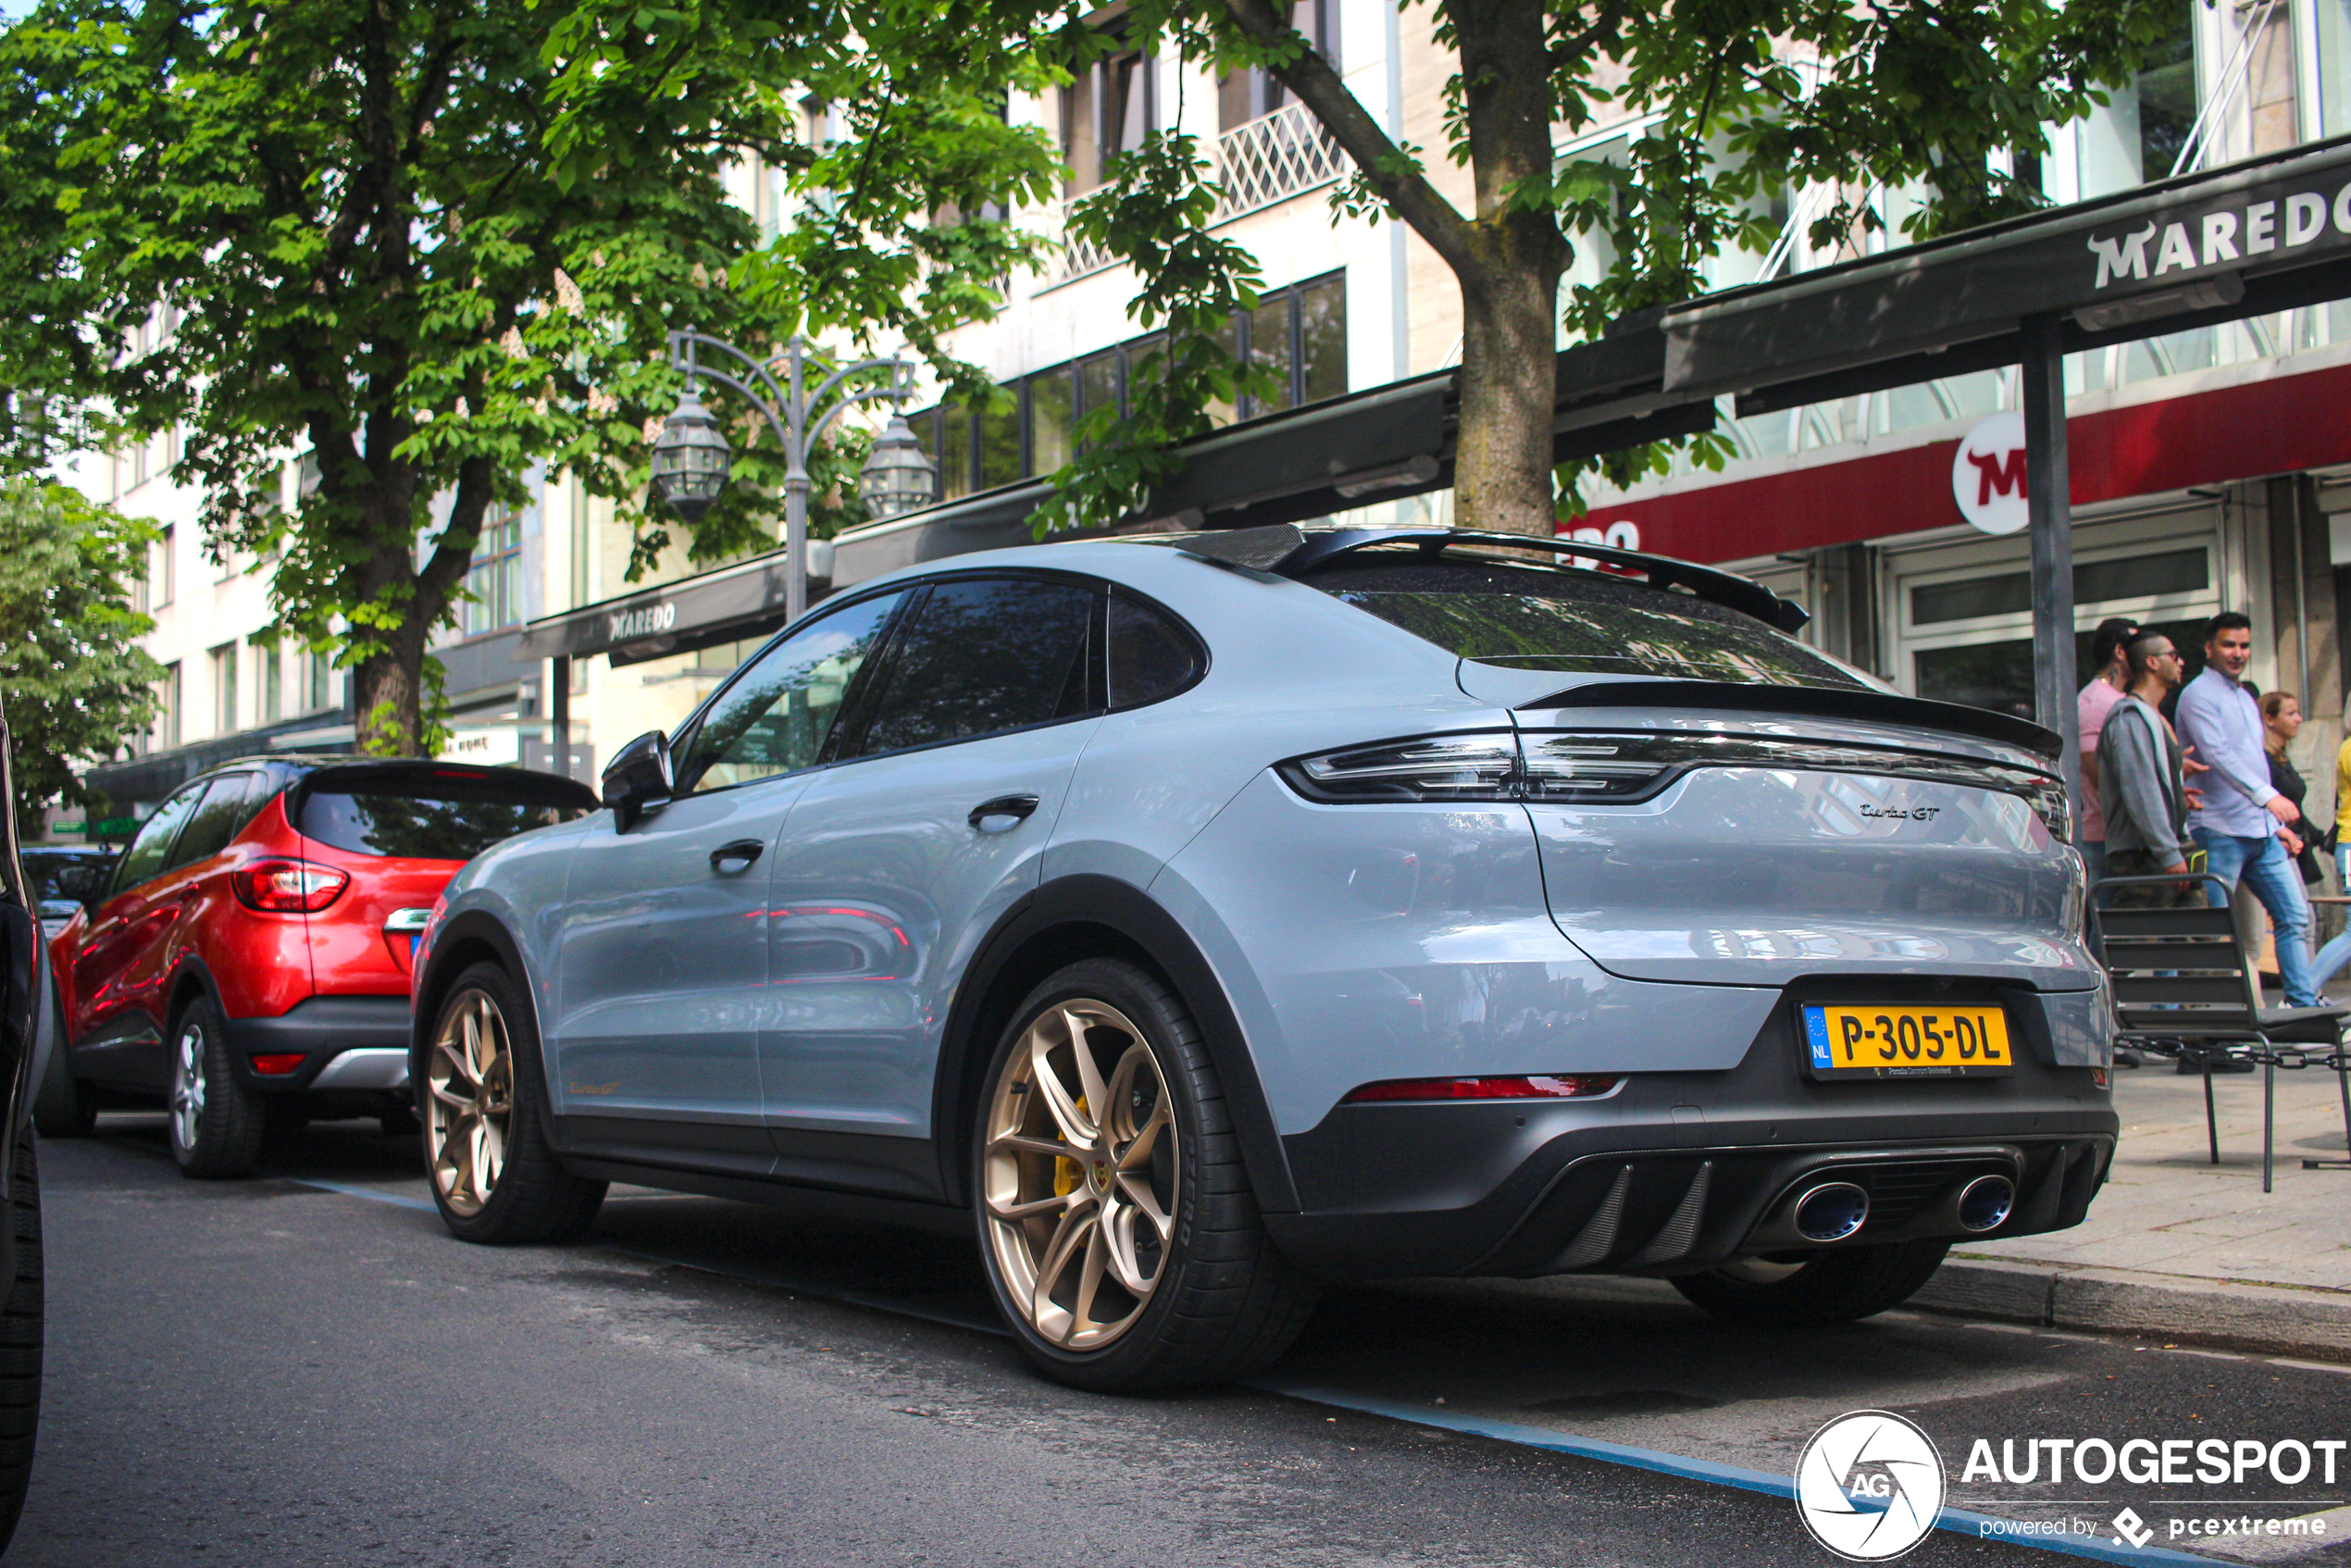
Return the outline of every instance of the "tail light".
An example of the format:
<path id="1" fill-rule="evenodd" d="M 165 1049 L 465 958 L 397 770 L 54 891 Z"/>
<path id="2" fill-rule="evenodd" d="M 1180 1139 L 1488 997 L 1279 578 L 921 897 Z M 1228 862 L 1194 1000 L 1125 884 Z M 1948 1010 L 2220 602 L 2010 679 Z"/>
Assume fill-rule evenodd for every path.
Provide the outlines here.
<path id="1" fill-rule="evenodd" d="M 259 1076 L 284 1076 L 296 1072 L 306 1059 L 306 1052 L 255 1052 L 249 1057 L 254 1070 Z"/>
<path id="2" fill-rule="evenodd" d="M 1359 1087 L 1345 1097 L 1346 1103 L 1588 1098 L 1606 1094 L 1619 1084 L 1619 1076 L 1585 1075 L 1535 1075 L 1477 1077 L 1446 1077 L 1379 1081 Z"/>
<path id="3" fill-rule="evenodd" d="M 293 859 L 273 858 L 255 861 L 231 872 L 230 882 L 238 901 L 253 910 L 269 913 L 317 913 L 331 905 L 351 880 L 346 873 L 334 867 Z"/>
<path id="4" fill-rule="evenodd" d="M 1311 798 L 1334 803 L 1414 801 L 1486 801 L 1521 798 L 1517 790 L 1522 766 L 1515 736 L 1502 733 L 1435 736 L 1390 742 L 1305 758 L 1283 765 L 1292 783 Z"/>
<path id="5" fill-rule="evenodd" d="M 1783 737 L 1683 732 L 1536 731 L 1467 733 L 1413 738 L 1336 751 L 1283 763 L 1279 769 L 1300 793 L 1326 803 L 1488 801 L 1632 803 L 1651 798 L 1693 767 L 1733 766 L 1854 773 L 2000 791 L 2024 798 L 2059 841 L 2071 840 L 2071 813 L 2061 780 L 2025 766 L 1890 747 L 1818 742 Z"/>

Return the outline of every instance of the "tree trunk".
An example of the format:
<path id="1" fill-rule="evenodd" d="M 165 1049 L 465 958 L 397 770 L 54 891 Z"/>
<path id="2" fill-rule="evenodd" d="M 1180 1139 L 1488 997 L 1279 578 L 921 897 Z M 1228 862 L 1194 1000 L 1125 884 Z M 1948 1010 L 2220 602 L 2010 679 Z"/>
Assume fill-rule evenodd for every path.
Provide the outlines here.
<path id="1" fill-rule="evenodd" d="M 1458 442 L 1454 476 L 1454 523 L 1456 527 L 1549 537 L 1556 531 L 1551 458 L 1551 425 L 1555 395 L 1557 271 L 1493 267 L 1461 275 L 1463 317 Z"/>
<path id="2" fill-rule="evenodd" d="M 351 673 L 358 751 L 373 755 L 413 756 L 423 755 L 423 662 L 426 653 L 425 623 L 412 616 L 406 623 L 386 633 L 387 651 L 361 660 Z"/>

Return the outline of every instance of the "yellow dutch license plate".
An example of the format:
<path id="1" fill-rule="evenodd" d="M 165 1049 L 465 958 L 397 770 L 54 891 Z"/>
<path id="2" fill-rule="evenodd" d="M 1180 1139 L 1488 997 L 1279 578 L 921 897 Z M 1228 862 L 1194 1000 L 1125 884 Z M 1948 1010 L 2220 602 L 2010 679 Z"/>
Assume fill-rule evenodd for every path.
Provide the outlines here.
<path id="1" fill-rule="evenodd" d="M 1937 1007 L 1809 1004 L 1802 1009 L 1809 1075 L 1817 1079 L 1948 1077 L 2011 1076 L 2015 1068 L 2004 1010 L 1996 1006 Z"/>

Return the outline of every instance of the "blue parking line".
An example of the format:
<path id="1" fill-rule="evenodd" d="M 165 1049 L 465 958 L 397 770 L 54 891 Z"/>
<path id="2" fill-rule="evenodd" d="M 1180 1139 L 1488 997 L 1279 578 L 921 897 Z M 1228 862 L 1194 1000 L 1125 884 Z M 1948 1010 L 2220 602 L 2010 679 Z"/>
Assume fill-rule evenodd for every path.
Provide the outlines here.
<path id="1" fill-rule="evenodd" d="M 307 1176 L 276 1176 L 276 1179 L 338 1194 L 361 1198 L 415 1211 L 437 1213 L 437 1207 L 431 1201 L 356 1185 Z"/>
<path id="2" fill-rule="evenodd" d="M 1790 1476 L 1394 1400 L 1272 1379 L 1257 1379 L 1242 1387 L 1307 1402 L 1792 1500 L 1795 1486 Z M 1988 1538 L 2017 1546 L 2121 1564 L 2194 1564 L 2210 1568 L 2216 1560 L 2153 1546 L 2135 1548 L 2096 1537 L 1985 1534 L 1984 1527 L 2011 1522 L 1947 1505 L 1938 1515 L 1937 1528 L 1972 1539 Z M 696 1269 L 850 1305 L 1009 1338 L 1001 1325 L 983 1323 L 901 1300 L 809 1282 L 790 1276 L 727 1269 L 594 1239 L 600 1249 L 639 1260 Z M 320 1189 L 414 1210 L 435 1211 L 432 1202 L 368 1188 L 317 1178 L 288 1176 L 280 1178 Z"/>
<path id="3" fill-rule="evenodd" d="M 1631 1446 L 1317 1387 L 1262 1379 L 1249 1387 L 1306 1401 L 1466 1434 L 1794 1500 L 1793 1477 Z M 1989 1538 L 2008 1544 L 2123 1564 L 2199 1564 L 2208 1568 L 2216 1560 L 2157 1547 L 2134 1548 L 2108 1539 L 2071 1534 L 2058 1536 L 1985 1535 L 1984 1527 L 2011 1522 L 1947 1505 L 1938 1515 L 1937 1528 L 1973 1539 Z"/>

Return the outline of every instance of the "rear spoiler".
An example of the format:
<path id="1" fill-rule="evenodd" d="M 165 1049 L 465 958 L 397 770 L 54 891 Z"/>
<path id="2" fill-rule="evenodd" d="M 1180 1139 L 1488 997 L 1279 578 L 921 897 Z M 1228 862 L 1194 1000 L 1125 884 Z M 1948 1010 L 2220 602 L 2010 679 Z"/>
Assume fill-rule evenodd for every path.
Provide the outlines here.
<path id="1" fill-rule="evenodd" d="M 2057 764 L 2062 753 L 2059 734 L 2029 720 L 1983 708 L 1863 689 L 1824 688 L 1673 679 L 1670 680 L 1610 680 L 1566 688 L 1537 699 L 1513 704 L 1514 711 L 1562 707 L 1590 708 L 1702 709 L 1860 720 L 1947 731 L 2022 748 Z"/>
<path id="2" fill-rule="evenodd" d="M 593 790 L 577 780 L 534 769 L 460 764 L 417 759 L 360 762 L 320 767 L 303 776 L 289 789 L 288 815 L 296 820 L 302 804 L 310 793 L 435 788 L 494 786 L 533 802 L 592 811 L 602 803 Z"/>

